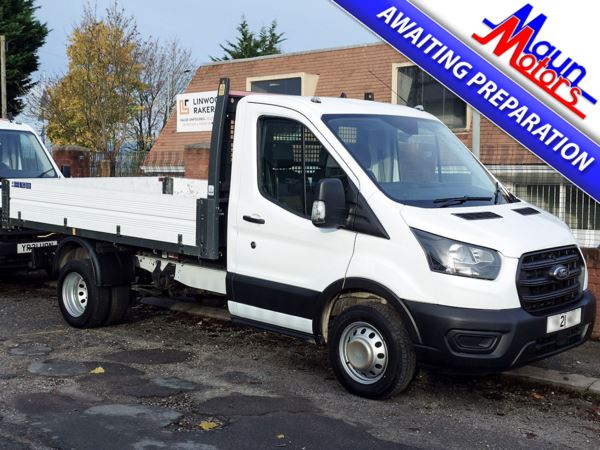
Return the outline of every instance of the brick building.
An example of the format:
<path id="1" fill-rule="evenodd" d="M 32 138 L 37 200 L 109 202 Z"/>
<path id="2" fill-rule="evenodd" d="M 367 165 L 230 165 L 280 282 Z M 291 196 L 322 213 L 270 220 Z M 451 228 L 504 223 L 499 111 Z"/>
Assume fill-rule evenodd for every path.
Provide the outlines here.
<path id="1" fill-rule="evenodd" d="M 473 129 L 479 124 L 479 152 L 481 161 L 510 189 L 518 196 L 560 217 L 568 223 L 583 246 L 595 248 L 586 252 L 586 258 L 590 267 L 590 284 L 600 298 L 600 250 L 595 249 L 600 245 L 600 208 L 595 201 L 567 181 L 484 117 L 478 120 L 472 108 L 384 42 L 344 48 L 319 50 L 207 64 L 199 68 L 185 92 L 194 93 L 216 90 L 220 77 L 230 77 L 232 90 L 314 96 L 327 96 L 338 97 L 343 93 L 350 98 L 368 98 L 377 101 L 414 106 L 420 105 L 443 121 L 469 148 L 473 147 Z M 149 173 L 170 174 L 195 178 L 206 178 L 210 132 L 177 132 L 177 112 L 174 111 L 142 167 Z M 595 331 L 600 338 L 600 324 Z"/>
<path id="2" fill-rule="evenodd" d="M 439 117 L 470 147 L 472 140 L 472 109 L 384 42 L 345 48 L 320 50 L 214 63 L 199 67 L 185 93 L 215 90 L 220 77 L 230 77 L 233 90 L 339 97 L 343 92 L 350 98 L 364 98 L 367 93 L 376 101 L 422 106 Z M 171 167 L 175 172 L 184 173 L 183 157 L 186 145 L 209 141 L 210 133 L 176 133 L 176 115 L 173 114 L 157 140 L 147 162 L 147 169 Z M 481 118 L 481 160 L 487 164 L 499 163 L 499 150 L 511 151 L 511 162 L 518 164 L 540 164 L 538 159 L 486 119 Z"/>
<path id="3" fill-rule="evenodd" d="M 378 101 L 411 106 L 423 106 L 425 110 L 437 116 L 471 149 L 473 144 L 473 127 L 480 123 L 480 137 L 479 152 L 481 161 L 510 189 L 518 196 L 539 206 L 558 216 L 570 225 L 582 245 L 597 248 L 600 244 L 600 208 L 596 202 L 567 181 L 484 117 L 478 121 L 471 107 L 384 42 L 351 47 L 320 50 L 206 64 L 198 69 L 185 93 L 195 93 L 215 90 L 221 77 L 230 77 L 233 90 L 338 97 L 344 92 L 349 98 L 370 98 Z M 207 146 L 211 132 L 176 132 L 177 116 L 175 110 L 144 163 L 144 170 L 149 173 L 167 173 L 194 178 L 206 178 L 207 158 Z"/>

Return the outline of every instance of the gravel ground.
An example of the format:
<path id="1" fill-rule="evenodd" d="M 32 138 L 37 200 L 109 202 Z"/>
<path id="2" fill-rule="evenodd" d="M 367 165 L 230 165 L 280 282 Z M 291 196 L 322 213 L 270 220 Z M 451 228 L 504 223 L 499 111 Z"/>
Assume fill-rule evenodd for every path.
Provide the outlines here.
<path id="1" fill-rule="evenodd" d="M 350 396 L 339 386 L 328 366 L 326 351 L 312 344 L 226 323 L 140 305 L 132 309 L 127 324 L 95 330 L 78 330 L 67 327 L 61 319 L 54 291 L 40 275 L 2 275 L 0 282 L 0 449 L 43 448 L 99 448 L 172 449 L 251 448 L 327 449 L 424 447 L 429 448 L 560 448 L 597 449 L 600 445 L 600 398 L 509 381 L 501 377 L 453 377 L 422 371 L 408 391 L 395 398 L 377 402 Z M 590 345 L 590 359 L 597 355 Z"/>

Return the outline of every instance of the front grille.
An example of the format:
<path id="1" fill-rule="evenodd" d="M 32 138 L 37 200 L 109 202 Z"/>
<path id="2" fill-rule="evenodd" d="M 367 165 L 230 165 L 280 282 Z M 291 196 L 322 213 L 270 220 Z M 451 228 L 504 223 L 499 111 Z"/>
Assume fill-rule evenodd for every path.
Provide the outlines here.
<path id="1" fill-rule="evenodd" d="M 25 268 L 29 267 L 29 263 L 31 259 L 31 254 L 27 253 L 28 254 L 20 254 L 0 255 L 0 269 L 19 268 Z"/>
<path id="2" fill-rule="evenodd" d="M 573 246 L 534 252 L 523 255 L 520 262 L 517 283 L 517 287 L 522 307 L 529 312 L 542 314 L 575 302 L 579 299 L 582 293 L 582 284 L 584 265 L 583 259 L 577 247 Z M 560 266 L 564 266 L 567 270 L 562 279 L 555 277 L 552 272 Z"/>
<path id="3" fill-rule="evenodd" d="M 557 333 L 537 339 L 534 349 L 535 353 L 540 356 L 555 352 L 564 348 L 576 344 L 582 340 L 585 328 L 582 324 Z"/>

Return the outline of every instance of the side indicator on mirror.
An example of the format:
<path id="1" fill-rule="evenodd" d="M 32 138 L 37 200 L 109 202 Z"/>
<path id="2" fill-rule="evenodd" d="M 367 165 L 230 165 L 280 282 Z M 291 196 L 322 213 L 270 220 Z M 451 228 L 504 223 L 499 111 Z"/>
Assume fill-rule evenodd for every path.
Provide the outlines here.
<path id="1" fill-rule="evenodd" d="M 338 228 L 344 226 L 348 215 L 348 211 L 346 203 L 346 197 L 342 181 L 338 178 L 324 178 L 318 182 L 315 192 L 315 198 L 311 213 L 311 219 L 314 225 L 318 227 L 329 228 Z"/>
<path id="2" fill-rule="evenodd" d="M 313 202 L 311 215 L 311 219 L 314 224 L 317 225 L 325 223 L 326 211 L 326 207 L 325 202 L 319 200 Z"/>

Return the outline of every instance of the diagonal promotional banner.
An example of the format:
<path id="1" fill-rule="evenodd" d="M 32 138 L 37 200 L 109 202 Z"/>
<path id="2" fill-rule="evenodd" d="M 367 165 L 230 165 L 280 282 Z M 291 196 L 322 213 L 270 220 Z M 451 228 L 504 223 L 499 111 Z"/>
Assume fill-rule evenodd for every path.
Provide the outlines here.
<path id="1" fill-rule="evenodd" d="M 596 200 L 600 202 L 600 146 L 517 83 L 407 0 L 332 0 L 394 48 L 423 69 L 577 186 Z M 515 37 L 507 27 L 515 25 L 513 30 L 528 29 L 522 18 L 516 17 L 512 23 L 497 24 L 495 34 L 475 37 L 479 42 L 499 38 L 505 47 L 512 44 L 516 47 L 520 42 L 509 40 Z M 565 107 L 577 113 L 577 95 L 581 95 L 581 89 L 566 82 L 572 96 L 562 102 Z M 544 61 L 530 61 L 532 77 L 545 67 Z M 551 91 L 549 79 L 540 82 L 547 91 Z M 556 89 L 551 93 L 558 98 Z"/>

